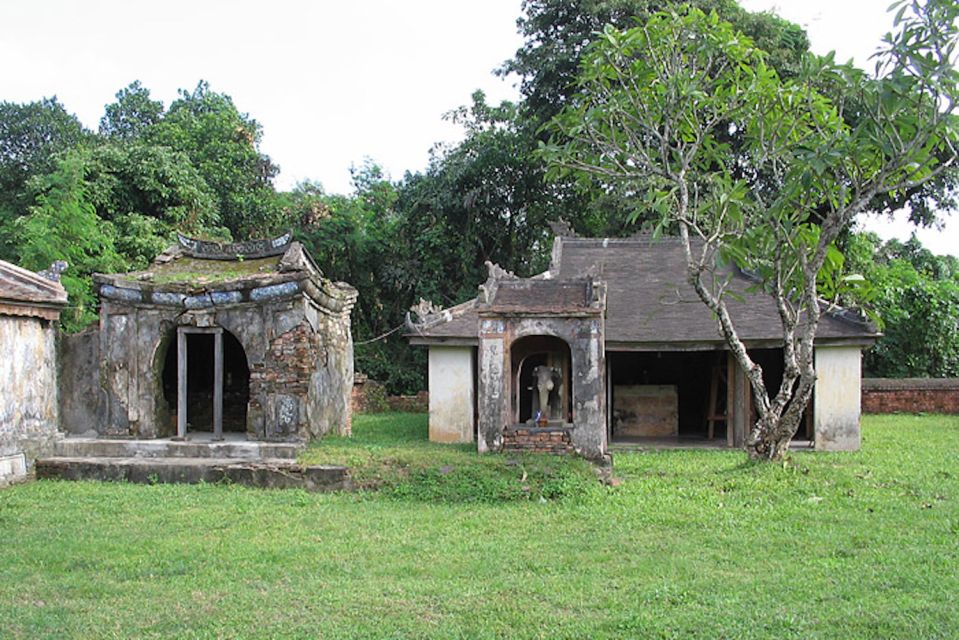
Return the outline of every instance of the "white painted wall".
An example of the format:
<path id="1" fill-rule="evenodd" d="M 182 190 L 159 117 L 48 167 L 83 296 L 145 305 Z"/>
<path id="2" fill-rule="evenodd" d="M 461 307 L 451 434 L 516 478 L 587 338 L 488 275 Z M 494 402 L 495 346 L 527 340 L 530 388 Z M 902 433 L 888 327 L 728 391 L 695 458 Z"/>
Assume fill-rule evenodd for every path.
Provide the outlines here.
<path id="1" fill-rule="evenodd" d="M 861 348 L 857 346 L 816 347 L 815 364 L 817 375 L 814 404 L 815 446 L 817 450 L 834 451 L 856 451 L 860 446 L 861 353 Z"/>
<path id="2" fill-rule="evenodd" d="M 54 441 L 58 438 L 58 417 L 55 336 L 56 330 L 50 321 L 29 317 L 0 316 L 0 407 L 0 481 L 5 475 L 16 476 L 32 467 L 35 458 L 51 453 Z"/>
<path id="3" fill-rule="evenodd" d="M 473 442 L 474 430 L 474 412 L 473 347 L 461 347 L 430 346 L 429 351 L 429 439 L 436 442 L 453 443 Z"/>

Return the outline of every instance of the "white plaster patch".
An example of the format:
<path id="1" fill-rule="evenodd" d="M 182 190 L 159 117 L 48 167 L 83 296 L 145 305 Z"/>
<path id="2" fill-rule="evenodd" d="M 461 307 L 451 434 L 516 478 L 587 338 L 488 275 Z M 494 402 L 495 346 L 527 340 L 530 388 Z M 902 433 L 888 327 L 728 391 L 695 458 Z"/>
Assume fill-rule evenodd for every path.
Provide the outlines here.
<path id="1" fill-rule="evenodd" d="M 485 387 L 491 399 L 496 399 L 500 398 L 502 394 L 501 385 L 496 383 L 496 381 L 502 380 L 503 370 L 504 344 L 502 340 L 486 340 L 483 352 L 483 359 L 482 368 L 485 385 Z"/>
<path id="2" fill-rule="evenodd" d="M 24 453 L 12 454 L 14 455 L 0 456 L 0 482 L 5 482 L 26 476 L 26 461 Z"/>
<path id="3" fill-rule="evenodd" d="M 446 442 L 472 442 L 474 425 L 473 368 L 472 347 L 430 347 L 429 354 L 429 437 L 431 441 Z"/>
<path id="4" fill-rule="evenodd" d="M 589 355 L 590 359 L 588 365 L 588 372 L 586 378 L 587 383 L 597 380 L 599 377 L 600 373 L 598 365 L 599 359 L 599 343 L 597 339 L 590 340 Z"/>
<path id="5" fill-rule="evenodd" d="M 815 364 L 817 375 L 815 386 L 814 416 L 816 448 L 822 450 L 857 450 L 860 445 L 861 352 L 857 346 L 817 347 L 815 353 Z"/>
<path id="6" fill-rule="evenodd" d="M 485 333 L 502 334 L 505 330 L 505 323 L 500 320 L 493 320 L 487 319 L 482 321 L 482 332 Z"/>

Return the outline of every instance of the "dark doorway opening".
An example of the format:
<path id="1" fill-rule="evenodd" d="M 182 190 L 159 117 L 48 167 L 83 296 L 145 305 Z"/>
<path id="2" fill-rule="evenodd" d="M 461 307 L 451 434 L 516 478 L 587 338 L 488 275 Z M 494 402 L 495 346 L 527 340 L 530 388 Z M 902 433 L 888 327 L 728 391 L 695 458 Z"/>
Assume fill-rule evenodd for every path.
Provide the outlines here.
<path id="1" fill-rule="evenodd" d="M 704 351 L 684 352 L 609 352 L 611 397 L 611 439 L 615 441 L 627 441 L 644 438 L 706 439 L 709 432 L 709 417 L 726 413 L 727 386 L 726 373 L 726 352 Z M 727 421 L 715 420 L 713 436 L 718 442 L 726 439 Z M 710 406 L 713 396 L 715 400 L 714 406 Z"/>
<path id="2" fill-rule="evenodd" d="M 179 345 L 184 343 L 186 351 L 186 416 L 188 432 L 213 432 L 216 394 L 216 377 L 215 364 L 216 332 L 186 332 L 181 343 L 174 335 L 166 354 L 163 370 L 163 395 L 172 415 L 177 415 L 179 388 Z M 222 345 L 222 427 L 224 432 L 245 433 L 249 392 L 250 373 L 245 352 L 239 341 L 228 331 L 220 330 Z"/>
<path id="3" fill-rule="evenodd" d="M 771 400 L 778 392 L 783 380 L 784 370 L 783 349 L 751 349 L 747 352 L 753 360 L 763 368 L 763 381 Z M 811 442 L 813 438 L 813 424 L 812 420 L 814 397 L 805 408 L 804 413 L 793 440 L 800 442 Z M 755 403 L 751 398 L 750 404 L 749 429 L 756 422 L 757 418 Z M 795 386 L 798 387 L 798 380 Z"/>

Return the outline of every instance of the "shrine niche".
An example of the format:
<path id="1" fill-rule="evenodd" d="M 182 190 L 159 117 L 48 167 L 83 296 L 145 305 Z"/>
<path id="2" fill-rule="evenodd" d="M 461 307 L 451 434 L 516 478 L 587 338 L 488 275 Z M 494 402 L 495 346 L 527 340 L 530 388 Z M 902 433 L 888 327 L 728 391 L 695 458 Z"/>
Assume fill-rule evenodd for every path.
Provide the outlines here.
<path id="1" fill-rule="evenodd" d="M 606 450 L 605 399 L 603 372 L 605 367 L 604 340 L 605 283 L 587 277 L 568 280 L 520 279 L 494 265 L 489 265 L 489 279 L 481 286 L 476 308 L 479 319 L 478 441 L 480 450 L 522 450 L 558 453 L 576 452 L 590 459 L 603 459 Z"/>

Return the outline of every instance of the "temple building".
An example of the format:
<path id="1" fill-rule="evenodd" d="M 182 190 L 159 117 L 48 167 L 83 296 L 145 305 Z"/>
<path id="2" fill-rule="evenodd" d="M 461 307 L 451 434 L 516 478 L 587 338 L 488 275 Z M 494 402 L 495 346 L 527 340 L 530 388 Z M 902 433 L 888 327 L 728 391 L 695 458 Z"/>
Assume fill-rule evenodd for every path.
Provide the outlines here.
<path id="1" fill-rule="evenodd" d="M 502 450 L 574 451 L 590 459 L 604 459 L 612 442 L 742 447 L 755 418 L 750 385 L 719 332 L 715 318 L 687 282 L 685 258 L 677 238 L 577 238 L 563 232 L 555 238 L 549 271 L 530 278 L 519 278 L 492 264 L 476 298 L 449 309 L 440 309 L 425 301 L 415 308 L 406 333 L 410 342 L 429 348 L 430 439 L 445 442 L 476 442 L 479 451 Z M 836 308 L 822 314 L 815 341 L 816 383 L 814 397 L 795 439 L 819 450 L 853 450 L 859 448 L 861 350 L 875 342 L 878 332 L 856 314 Z M 735 269 L 726 303 L 751 357 L 763 367 L 767 389 L 778 389 L 783 375 L 782 328 L 773 298 L 755 290 L 755 280 Z"/>
<path id="2" fill-rule="evenodd" d="M 179 237 L 179 243 L 159 256 L 145 271 L 94 276 L 95 289 L 101 303 L 98 327 L 63 339 L 61 354 L 61 429 L 67 433 L 145 439 L 171 437 L 184 440 L 200 434 L 216 440 L 231 432 L 251 440 L 301 442 L 330 433 L 348 436 L 351 422 L 350 396 L 353 380 L 353 351 L 349 317 L 357 295 L 351 285 L 326 279 L 302 246 L 286 234 L 275 239 L 225 244 Z"/>

